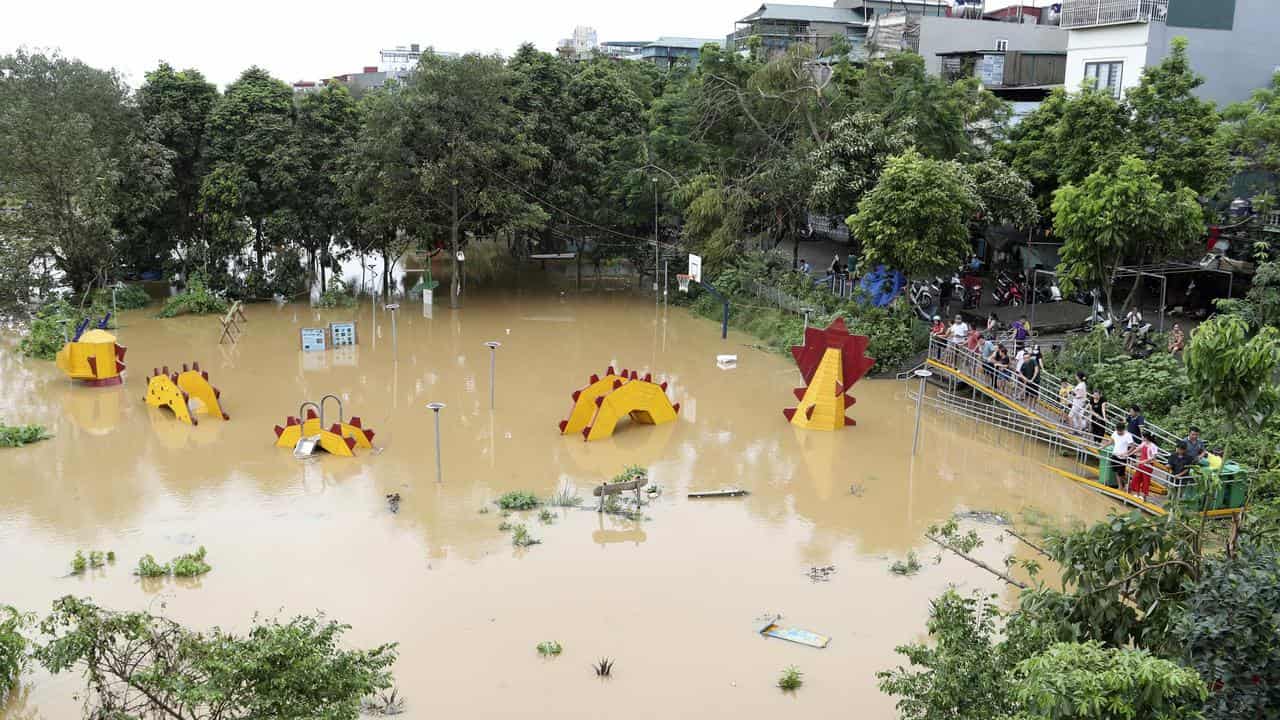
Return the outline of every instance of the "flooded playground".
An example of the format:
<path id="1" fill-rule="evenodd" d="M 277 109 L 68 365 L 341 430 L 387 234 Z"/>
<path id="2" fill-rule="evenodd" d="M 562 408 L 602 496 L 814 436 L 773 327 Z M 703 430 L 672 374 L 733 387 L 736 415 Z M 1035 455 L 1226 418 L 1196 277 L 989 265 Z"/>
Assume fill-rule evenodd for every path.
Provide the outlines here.
<path id="1" fill-rule="evenodd" d="M 468 297 L 460 310 L 405 301 L 394 317 L 383 309 L 314 310 L 304 305 L 251 305 L 239 344 L 220 344 L 217 317 L 154 318 L 155 308 L 123 313 L 117 334 L 128 368 L 124 386 L 96 388 L 70 383 L 52 363 L 21 358 L 11 337 L 0 344 L 0 418 L 47 425 L 54 439 L 0 454 L 0 603 L 44 613 L 56 597 L 75 593 L 114 609 L 150 609 L 195 627 L 246 628 L 254 614 L 324 613 L 353 627 L 345 639 L 359 645 L 399 642 L 396 682 L 407 703 L 404 717 L 719 718 L 831 717 L 894 718 L 893 700 L 877 691 L 874 672 L 900 664 L 893 647 L 921 638 L 930 600 L 950 585 L 1008 595 L 999 580 L 925 540 L 925 529 L 963 511 L 1003 512 L 1019 524 L 1030 515 L 1062 524 L 1104 517 L 1111 503 L 1042 469 L 1046 451 L 1020 453 L 1016 441 L 926 412 L 916 458 L 911 452 L 915 410 L 901 381 L 864 379 L 852 388 L 854 426 L 837 432 L 804 431 L 788 424 L 781 411 L 796 404 L 793 389 L 803 384 L 793 359 L 752 349 L 747 335 L 720 338 L 717 324 L 627 293 L 569 294 L 547 291 Z M 651 426 L 621 422 L 614 437 L 591 442 L 558 432 L 576 391 L 611 365 L 663 379 L 680 410 L 676 422 Z M 328 393 L 374 434 L 374 450 L 302 460 L 275 444 L 274 427 Z M 194 362 L 207 371 L 231 420 L 186 425 L 142 401 L 151 369 Z M 82 678 L 35 673 L 0 714 L 4 720 L 78 717 Z M 536 511 L 514 515 L 541 544 L 514 549 L 493 501 L 506 491 L 527 490 L 544 499 L 568 484 L 584 499 L 580 508 L 553 508 L 555 522 L 539 522 Z M 597 513 L 591 489 L 630 465 L 644 466 L 661 491 L 644 506 L 642 519 Z M 140 556 L 172 557 L 205 546 L 213 571 L 195 580 L 141 580 L 130 573 Z M 357 345 L 303 353 L 300 329 L 355 319 Z M 758 635 L 762 620 L 775 613 L 783 624 L 831 637 L 823 650 Z M 77 549 L 114 550 L 117 563 L 75 578 L 66 574 Z M 988 541 L 978 555 L 994 565 L 1017 547 L 993 525 L 975 525 Z M 780 670 L 798 665 L 806 684 L 794 695 L 774 687 Z M 442 481 L 438 482 L 430 402 L 441 402 Z M 924 566 L 914 577 L 895 576 L 888 567 L 914 551 Z M 746 489 L 744 497 L 692 500 L 686 493 L 726 488 Z M 603 656 L 616 661 L 613 678 L 601 681 L 589 666 Z M 561 643 L 563 655 L 542 660 L 534 649 L 544 639 Z M 490 352 L 485 341 L 499 341 L 491 411 Z M 737 368 L 718 369 L 716 354 L 737 354 Z M 394 514 L 385 497 L 394 492 L 402 499 Z"/>

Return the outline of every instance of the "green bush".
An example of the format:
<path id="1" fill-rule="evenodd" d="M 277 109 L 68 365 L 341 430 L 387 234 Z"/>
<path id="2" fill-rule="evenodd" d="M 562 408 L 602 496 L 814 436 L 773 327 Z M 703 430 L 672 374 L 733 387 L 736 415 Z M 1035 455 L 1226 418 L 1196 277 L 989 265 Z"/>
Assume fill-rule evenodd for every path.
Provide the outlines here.
<path id="1" fill-rule="evenodd" d="M 122 288 L 115 290 L 115 307 L 119 310 L 135 309 L 142 308 L 151 302 L 152 298 L 141 286 L 134 284 L 125 284 Z M 107 308 L 112 308 L 112 288 L 101 288 L 94 291 L 93 297 L 95 306 Z"/>
<path id="2" fill-rule="evenodd" d="M 14 448 L 51 438 L 44 426 L 34 424 L 11 426 L 0 422 L 0 447 Z"/>
<path id="3" fill-rule="evenodd" d="M 540 504 L 540 500 L 532 493 L 524 491 L 515 491 L 506 493 L 500 497 L 496 502 L 499 507 L 504 510 L 508 510 L 521 511 L 534 509 Z"/>
<path id="4" fill-rule="evenodd" d="M 139 561 L 138 566 L 135 570 L 135 574 L 141 577 L 156 577 L 167 576 L 170 572 L 170 566 L 167 564 L 162 565 L 156 562 L 153 556 L 149 554 L 144 554 Z"/>
<path id="5" fill-rule="evenodd" d="M 19 352 L 25 356 L 45 360 L 54 360 L 57 353 L 74 333 L 79 324 L 86 319 L 97 321 L 110 312 L 109 305 L 105 308 L 96 304 L 87 309 L 75 306 L 60 297 L 46 303 L 36 312 L 19 344 Z M 114 327 L 114 321 L 107 327 Z"/>
<path id="6" fill-rule="evenodd" d="M 335 278 L 330 284 L 328 289 L 321 295 L 314 307 L 320 308 L 350 308 L 356 306 L 356 298 L 341 280 Z"/>
<path id="7" fill-rule="evenodd" d="M 181 555 L 173 560 L 171 564 L 173 575 L 177 577 L 194 577 L 208 573 L 212 567 L 204 561 L 207 553 L 205 548 L 201 545 L 195 553 Z"/>
<path id="8" fill-rule="evenodd" d="M 1164 417 L 1183 401 L 1189 386 L 1186 371 L 1181 360 L 1167 353 L 1159 353 L 1144 359 L 1114 359 L 1087 369 L 1089 389 L 1100 389 L 1113 406 L 1128 408 L 1131 404 L 1138 404 L 1148 418 Z"/>
<path id="9" fill-rule="evenodd" d="M 208 288 L 203 278 L 197 275 L 192 277 L 185 291 L 169 298 L 158 315 L 163 318 L 171 318 L 183 314 L 218 314 L 225 313 L 229 306 L 228 302 L 222 297 L 215 294 Z"/>
<path id="10" fill-rule="evenodd" d="M 30 623 L 30 619 L 20 614 L 12 607 L 0 605 L 0 704 L 8 697 L 10 690 L 16 686 L 18 680 L 26 665 L 27 659 L 27 641 L 20 631 Z"/>

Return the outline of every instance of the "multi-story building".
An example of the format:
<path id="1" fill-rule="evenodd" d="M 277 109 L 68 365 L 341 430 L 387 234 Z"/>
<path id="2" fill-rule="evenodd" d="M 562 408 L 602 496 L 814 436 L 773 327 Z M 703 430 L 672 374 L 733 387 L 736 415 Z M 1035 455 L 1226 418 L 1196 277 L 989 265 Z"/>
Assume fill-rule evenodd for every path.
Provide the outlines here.
<path id="1" fill-rule="evenodd" d="M 697 64 L 702 47 L 707 44 L 722 45 L 721 40 L 674 37 L 661 37 L 657 40 L 649 43 L 640 48 L 639 60 L 653 63 L 662 69 L 668 69 L 681 62 L 687 62 L 691 67 Z"/>
<path id="2" fill-rule="evenodd" d="M 1069 89 L 1078 88 L 1087 77 L 1118 96 L 1139 84 L 1144 69 L 1160 63 L 1168 54 L 1173 37 L 1186 37 L 1189 57 L 1195 71 L 1205 77 L 1205 84 L 1196 90 L 1198 95 L 1221 105 L 1248 99 L 1254 89 L 1267 86 L 1280 66 L 1280 56 L 1273 45 L 1280 27 L 1280 20 L 1276 0 L 1062 0 L 1060 24 L 1068 33 L 1066 84 Z"/>
<path id="3" fill-rule="evenodd" d="M 881 15 L 873 19 L 867 32 L 866 49 L 869 56 L 880 57 L 899 51 L 909 51 L 922 55 L 929 74 L 938 75 L 943 73 L 943 55 L 981 51 L 992 51 L 1000 53 L 1066 53 L 1069 33 L 1056 26 L 1041 22 L 1040 16 L 1016 16 L 990 15 L 979 18 L 964 18 L 895 12 Z M 1062 84 L 1064 78 L 1059 76 L 1054 84 Z"/>
<path id="4" fill-rule="evenodd" d="M 647 40 L 643 41 L 610 41 L 599 44 L 599 52 L 607 57 L 618 59 L 639 59 L 641 50 L 644 46 L 649 45 L 652 41 Z"/>
<path id="5" fill-rule="evenodd" d="M 797 5 L 766 3 L 754 12 L 738 21 L 733 32 L 727 39 L 728 47 L 739 50 L 745 49 L 751 37 L 758 37 L 766 50 L 771 53 L 781 52 L 793 45 L 803 43 L 813 46 L 820 55 L 826 53 L 838 39 L 843 38 L 857 53 L 864 43 L 868 28 L 876 17 L 893 12 L 901 12 L 913 15 L 948 16 L 952 11 L 950 4 L 932 0 L 836 0 L 833 6 Z"/>

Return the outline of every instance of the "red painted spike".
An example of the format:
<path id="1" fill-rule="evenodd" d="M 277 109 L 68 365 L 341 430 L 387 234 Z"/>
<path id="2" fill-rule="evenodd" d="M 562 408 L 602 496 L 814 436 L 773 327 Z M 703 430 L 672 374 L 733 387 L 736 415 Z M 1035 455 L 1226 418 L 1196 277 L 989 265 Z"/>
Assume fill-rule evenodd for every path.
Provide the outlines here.
<path id="1" fill-rule="evenodd" d="M 846 395 L 844 398 L 844 406 L 846 409 L 854 405 L 856 401 L 854 397 Z"/>
<path id="2" fill-rule="evenodd" d="M 616 390 L 622 386 L 623 382 L 620 380 L 614 380 L 613 387 L 614 390 Z"/>
<path id="3" fill-rule="evenodd" d="M 668 382 L 664 382 L 660 385 L 660 389 L 665 392 L 666 391 L 668 387 Z"/>
<path id="4" fill-rule="evenodd" d="M 170 376 L 171 381 L 172 380 L 176 385 L 178 379 L 178 375 L 175 373 Z"/>
<path id="5" fill-rule="evenodd" d="M 353 427 L 358 428 L 362 428 L 362 419 L 358 416 L 353 416 L 348 424 Z"/>
<path id="6" fill-rule="evenodd" d="M 587 426 L 582 430 L 582 434 L 585 440 L 589 440 L 589 436 L 591 431 L 591 426 Z"/>
<path id="7" fill-rule="evenodd" d="M 607 376 L 616 374 L 613 366 L 611 365 L 606 368 L 605 375 Z"/>
<path id="8" fill-rule="evenodd" d="M 846 417 L 845 416 L 844 421 L 845 426 L 856 426 L 856 421 L 850 418 Z"/>
<path id="9" fill-rule="evenodd" d="M 329 431 L 336 435 L 342 436 L 342 429 L 340 424 L 334 423 L 331 427 Z"/>
<path id="10" fill-rule="evenodd" d="M 163 372 L 166 376 L 170 374 L 169 368 L 167 366 L 163 366 Z"/>
<path id="11" fill-rule="evenodd" d="M 367 429 L 363 431 L 367 440 L 371 443 L 375 435 L 375 431 Z"/>
<path id="12" fill-rule="evenodd" d="M 572 400 L 576 403 L 581 395 L 581 391 L 574 391 L 572 394 Z"/>
<path id="13" fill-rule="evenodd" d="M 595 403 L 597 407 L 601 406 L 604 399 L 604 398 L 605 397 L 601 396 L 595 399 Z"/>
<path id="14" fill-rule="evenodd" d="M 795 414 L 796 410 L 795 408 L 790 408 L 788 409 L 784 409 L 783 412 L 784 415 L 788 421 L 792 420 Z"/>
<path id="15" fill-rule="evenodd" d="M 118 345 L 118 344 L 114 347 L 115 351 L 116 359 L 120 361 L 124 360 L 127 348 Z"/>
<path id="16" fill-rule="evenodd" d="M 191 424 L 194 426 L 198 426 L 199 422 L 198 423 L 198 418 L 193 415 L 191 417 Z"/>
<path id="17" fill-rule="evenodd" d="M 567 426 L 567 420 L 562 420 L 558 425 L 560 431 L 563 435 Z"/>
<path id="18" fill-rule="evenodd" d="M 285 429 L 278 425 L 274 426 L 274 431 L 277 438 L 281 436 Z"/>
<path id="19" fill-rule="evenodd" d="M 291 416 L 286 419 L 286 426 L 300 425 L 301 424 L 298 418 Z"/>
<path id="20" fill-rule="evenodd" d="M 638 380 L 638 374 L 637 372 L 633 370 L 630 376 L 632 380 Z"/>
<path id="21" fill-rule="evenodd" d="M 201 371 L 201 375 L 204 380 L 208 382 L 208 373 L 204 371 Z"/>
<path id="22" fill-rule="evenodd" d="M 599 382 L 599 376 L 595 374 L 592 374 L 589 379 L 589 384 L 594 384 Z M 611 374 L 610 372 L 606 375 Z"/>
<path id="23" fill-rule="evenodd" d="M 184 401 L 189 402 L 190 398 L 189 394 L 185 391 L 180 390 L 181 393 L 184 400 Z"/>
<path id="24" fill-rule="evenodd" d="M 185 372 L 184 373 L 189 371 L 189 366 L 185 363 L 183 363 L 182 368 L 182 372 Z"/>
<path id="25" fill-rule="evenodd" d="M 217 387 L 213 387 L 215 398 L 220 398 L 220 391 Z"/>
<path id="26" fill-rule="evenodd" d="M 160 372 L 157 368 L 153 368 L 152 376 L 159 376 Z"/>
<path id="27" fill-rule="evenodd" d="M 313 408 L 308 408 L 307 413 L 307 418 L 308 420 L 319 417 L 318 416 Z"/>
<path id="28" fill-rule="evenodd" d="M 652 382 L 652 374 L 647 372 L 643 379 L 644 382 Z"/>
<path id="29" fill-rule="evenodd" d="M 807 389 L 802 387 L 793 389 L 793 394 L 796 396 L 797 400 L 803 400 L 804 395 Z"/>
<path id="30" fill-rule="evenodd" d="M 225 421 L 229 421 L 230 419 L 229 415 L 228 414 L 224 412 L 222 415 L 223 420 Z"/>
<path id="31" fill-rule="evenodd" d="M 811 405 L 806 408 L 805 415 L 806 419 L 811 420 L 816 406 L 815 405 Z"/>
<path id="32" fill-rule="evenodd" d="M 628 369 L 624 368 L 621 372 L 620 376 L 624 378 L 624 379 L 628 377 L 629 377 L 629 373 L 630 371 Z"/>
<path id="33" fill-rule="evenodd" d="M 95 377 L 97 374 L 97 367 L 96 358 L 92 357 L 88 357 L 87 361 L 90 367 L 91 372 Z"/>
<path id="34" fill-rule="evenodd" d="M 356 445 L 354 438 L 348 437 L 344 437 L 343 439 L 347 445 L 350 450 L 354 450 Z"/>
<path id="35" fill-rule="evenodd" d="M 201 371 L 199 364 L 197 361 L 192 361 L 192 368 L 196 371 Z M 206 375 L 206 380 L 207 378 L 207 373 Z"/>
<path id="36" fill-rule="evenodd" d="M 849 389 L 840 383 L 837 383 L 835 389 L 835 396 L 843 395 Z"/>
<path id="37" fill-rule="evenodd" d="M 124 363 L 116 361 L 116 369 L 117 373 L 122 372 L 126 369 L 126 365 Z"/>
<path id="38" fill-rule="evenodd" d="M 678 414 L 680 410 L 681 406 L 681 404 L 676 402 L 673 406 L 673 410 Z"/>

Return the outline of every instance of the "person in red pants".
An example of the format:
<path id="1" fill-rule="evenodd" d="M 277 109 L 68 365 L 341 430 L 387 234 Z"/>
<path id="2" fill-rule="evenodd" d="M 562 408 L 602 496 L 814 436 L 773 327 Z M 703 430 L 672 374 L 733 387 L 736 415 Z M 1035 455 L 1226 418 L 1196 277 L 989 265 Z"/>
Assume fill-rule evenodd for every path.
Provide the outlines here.
<path id="1" fill-rule="evenodd" d="M 1143 431 L 1142 442 L 1133 453 L 1137 460 L 1137 467 L 1129 486 L 1129 493 L 1140 496 L 1146 502 L 1150 493 L 1153 466 L 1158 450 L 1151 433 Z"/>

